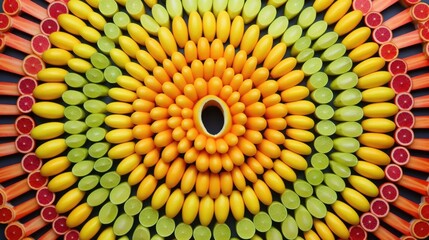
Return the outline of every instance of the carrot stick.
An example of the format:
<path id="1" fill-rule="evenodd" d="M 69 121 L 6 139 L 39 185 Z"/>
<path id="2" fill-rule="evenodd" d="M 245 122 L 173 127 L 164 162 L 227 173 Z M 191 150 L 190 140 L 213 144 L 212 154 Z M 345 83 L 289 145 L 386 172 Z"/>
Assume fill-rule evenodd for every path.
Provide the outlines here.
<path id="1" fill-rule="evenodd" d="M 414 156 L 410 156 L 408 164 L 403 165 L 407 168 L 423 172 L 429 173 L 429 158 L 420 157 Z"/>
<path id="2" fill-rule="evenodd" d="M 20 162 L 15 164 L 10 165 L 0 168 L 0 183 L 2 183 L 12 179 L 23 175 L 26 173 L 23 169 Z"/>
<path id="3" fill-rule="evenodd" d="M 391 212 L 389 212 L 386 216 L 386 217 L 380 219 L 384 222 L 400 232 L 405 235 L 410 235 L 410 223 L 400 217 L 396 215 Z M 385 238 L 380 238 L 383 239 Z"/>
<path id="4" fill-rule="evenodd" d="M 0 96 L 19 96 L 20 94 L 18 90 L 18 86 L 17 83 L 9 82 L 0 82 Z"/>
<path id="5" fill-rule="evenodd" d="M 413 108 L 425 108 L 429 107 L 429 95 L 423 95 L 425 96 L 415 97 L 414 98 L 414 104 Z"/>
<path id="6" fill-rule="evenodd" d="M 424 196 L 428 195 L 428 188 L 429 182 L 426 181 L 422 179 L 417 178 L 407 175 L 404 174 L 401 179 L 397 182 L 397 184 L 410 190 L 420 194 Z"/>
<path id="7" fill-rule="evenodd" d="M 396 201 L 395 201 L 391 204 L 398 208 L 407 213 L 415 218 L 419 218 L 419 211 L 418 213 L 419 204 L 416 203 L 406 198 L 399 195 Z"/>
<path id="8" fill-rule="evenodd" d="M 40 215 L 25 223 L 24 225 L 26 232 L 26 236 L 28 236 L 34 233 L 42 228 L 47 225 L 47 222 L 44 221 Z"/>
<path id="9" fill-rule="evenodd" d="M 9 32 L 8 32 L 0 35 L 0 41 L 4 41 L 6 46 L 10 47 L 16 50 L 23 52 L 23 53 L 32 54 L 32 50 L 31 48 L 30 41 L 29 41 L 14 34 Z"/>
<path id="10" fill-rule="evenodd" d="M 420 32 L 419 30 L 415 30 L 405 34 L 395 37 L 390 41 L 394 44 L 395 44 L 398 49 L 400 49 L 418 44 L 422 43 L 422 39 L 420 37 Z"/>
<path id="11" fill-rule="evenodd" d="M 409 149 L 419 150 L 424 151 L 428 151 L 429 149 L 428 150 L 429 143 L 429 139 L 421 138 L 414 138 L 413 144 L 409 145 Z"/>
<path id="12" fill-rule="evenodd" d="M 18 132 L 17 132 L 14 124 L 0 124 L 0 137 L 16 137 L 18 134 Z"/>
<path id="13" fill-rule="evenodd" d="M 0 53 L 0 70 L 6 71 L 12 73 L 19 75 L 24 76 L 25 74 L 23 70 L 23 61 L 19 59 Z"/>
<path id="14" fill-rule="evenodd" d="M 24 179 L 20 181 L 8 186 L 5 188 L 0 188 L 0 205 L 4 205 L 5 203 L 10 201 L 15 198 L 31 190 L 27 183 L 27 179 Z"/>
<path id="15" fill-rule="evenodd" d="M 399 1 L 397 0 L 374 0 L 372 3 L 372 7 L 371 11 L 377 12 L 381 12 L 397 2 Z"/>
<path id="16" fill-rule="evenodd" d="M 8 156 L 13 154 L 18 153 L 18 151 L 15 146 L 15 142 L 9 142 L 5 143 L 1 143 L 0 146 L 0 157 Z M 1 105 L 0 107 L 1 109 Z"/>
<path id="17" fill-rule="evenodd" d="M 1 222 L 4 223 L 9 223 L 13 221 L 17 221 L 22 218 L 34 212 L 40 208 L 40 207 L 37 203 L 36 199 L 34 197 L 14 207 L 8 206 L 6 206 L 0 207 L 0 211 L 1 215 L 0 214 Z"/>
<path id="18" fill-rule="evenodd" d="M 11 27 L 15 29 L 23 32 L 33 36 L 38 34 L 41 33 L 38 23 L 33 22 L 25 18 L 18 16 L 12 16 L 14 17 L 9 16 L 4 13 L 0 13 L 0 17 L 3 21 L 3 19 L 8 19 L 5 21 L 11 22 Z M 7 29 L 3 29 L 1 30 L 6 31 L 9 29 L 5 28 Z M 0 26 L 7 25 L 5 24 L 4 24 Z"/>
<path id="19" fill-rule="evenodd" d="M 59 238 L 59 235 L 55 233 L 55 231 L 51 228 L 41 236 L 40 235 L 39 240 L 54 240 Z"/>
<path id="20" fill-rule="evenodd" d="M 418 69 L 429 66 L 429 60 L 425 54 L 424 53 L 420 53 L 404 58 L 403 60 L 407 63 L 408 69 L 409 71 L 413 70 Z"/>
<path id="21" fill-rule="evenodd" d="M 392 17 L 384 21 L 384 22 L 381 24 L 392 30 L 396 29 L 408 23 L 412 22 L 413 19 L 412 18 L 410 14 L 410 8 L 408 8 L 398 13 Z"/>
<path id="22" fill-rule="evenodd" d="M 377 230 L 372 233 L 379 239 L 388 240 L 398 240 L 399 238 L 390 231 L 386 229 L 380 225 Z"/>
<path id="23" fill-rule="evenodd" d="M 46 9 L 32 1 L 26 0 L 16 0 L 21 6 L 22 11 L 40 20 L 42 20 L 48 17 L 48 15 Z"/>
<path id="24" fill-rule="evenodd" d="M 429 73 L 425 73 L 411 78 L 412 82 L 412 90 L 415 90 L 427 88 L 429 87 Z"/>

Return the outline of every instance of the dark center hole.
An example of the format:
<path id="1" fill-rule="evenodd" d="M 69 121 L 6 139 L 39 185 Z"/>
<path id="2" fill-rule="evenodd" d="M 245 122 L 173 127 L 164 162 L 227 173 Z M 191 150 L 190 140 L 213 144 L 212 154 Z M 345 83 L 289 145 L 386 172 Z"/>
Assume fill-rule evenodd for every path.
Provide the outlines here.
<path id="1" fill-rule="evenodd" d="M 224 118 L 222 110 L 219 107 L 215 106 L 208 106 L 202 110 L 202 123 L 206 129 L 209 134 L 215 135 L 219 133 L 222 129 L 224 124 Z"/>

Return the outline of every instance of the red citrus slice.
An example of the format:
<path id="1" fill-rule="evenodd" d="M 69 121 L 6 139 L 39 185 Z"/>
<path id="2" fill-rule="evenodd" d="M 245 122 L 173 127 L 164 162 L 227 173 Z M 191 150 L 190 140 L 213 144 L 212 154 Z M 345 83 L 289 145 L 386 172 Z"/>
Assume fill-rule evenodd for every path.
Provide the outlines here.
<path id="1" fill-rule="evenodd" d="M 21 153 L 27 153 L 31 152 L 34 148 L 35 147 L 35 143 L 34 139 L 30 136 L 25 134 L 26 135 L 20 135 L 16 138 L 15 142 L 15 146 L 17 150 Z"/>
<path id="2" fill-rule="evenodd" d="M 425 44 L 424 45 L 424 49 L 423 51 L 425 55 L 429 58 L 429 43 L 427 43 Z M 424 33 L 427 34 L 423 37 L 428 39 L 428 40 L 424 40 L 429 42 L 429 33 L 429 29 L 425 29 L 426 32 Z"/>
<path id="3" fill-rule="evenodd" d="M 398 165 L 402 166 L 407 164 L 409 162 L 410 158 L 410 154 L 407 148 L 400 146 L 396 146 L 398 147 L 393 148 L 390 154 L 392 161 Z"/>
<path id="4" fill-rule="evenodd" d="M 34 105 L 35 101 L 34 97 L 30 95 L 21 95 L 17 100 L 17 106 L 20 112 L 23 113 L 30 113 L 32 110 L 32 106 Z"/>
<path id="5" fill-rule="evenodd" d="M 65 216 L 61 216 L 57 218 L 56 218 L 52 224 L 52 227 L 57 234 L 60 235 L 64 235 L 69 229 L 66 224 L 66 222 L 67 218 Z"/>
<path id="6" fill-rule="evenodd" d="M 406 127 L 411 128 L 414 126 L 415 122 L 415 118 L 413 114 L 409 111 L 400 111 L 396 114 L 395 119 L 395 123 L 397 127 Z"/>
<path id="7" fill-rule="evenodd" d="M 42 161 L 37 157 L 35 153 L 26 153 L 28 154 L 24 155 L 21 161 L 21 165 L 24 171 L 28 172 L 26 173 L 30 173 L 32 172 L 40 169 L 42 165 Z"/>
<path id="8" fill-rule="evenodd" d="M 370 208 L 371 213 L 375 215 L 376 217 L 381 218 L 385 217 L 388 213 L 389 213 L 390 209 L 388 202 L 381 198 L 375 198 L 375 199 L 371 201 Z"/>
<path id="9" fill-rule="evenodd" d="M 421 203 L 418 210 L 419 210 L 419 214 L 420 218 L 426 221 L 429 221 L 429 204 L 427 203 Z"/>
<path id="10" fill-rule="evenodd" d="M 79 240 L 79 233 L 78 231 L 73 229 L 73 230 L 68 231 L 64 236 L 64 240 Z"/>
<path id="11" fill-rule="evenodd" d="M 362 214 L 360 220 L 360 224 L 365 231 L 369 232 L 373 232 L 379 227 L 380 223 L 378 218 L 371 213 L 367 212 L 367 213 Z"/>
<path id="12" fill-rule="evenodd" d="M 33 91 L 37 85 L 37 81 L 33 78 L 29 77 L 22 77 L 18 82 L 18 90 L 21 95 L 30 95 L 34 92 Z"/>
<path id="13" fill-rule="evenodd" d="M 367 239 L 367 233 L 361 226 L 357 225 L 349 228 L 350 237 L 348 238 L 351 240 L 363 240 Z"/>
<path id="14" fill-rule="evenodd" d="M 41 56 L 43 53 L 45 51 L 52 47 L 49 39 L 46 35 L 40 34 L 38 34 L 33 37 L 31 41 L 31 46 L 32 50 L 36 55 Z"/>
<path id="15" fill-rule="evenodd" d="M 402 169 L 401 167 L 395 164 L 390 164 L 386 166 L 384 172 L 385 170 L 385 175 L 387 179 L 393 182 L 395 182 L 399 181 L 402 177 L 403 174 Z"/>
<path id="16" fill-rule="evenodd" d="M 36 194 L 36 198 L 39 205 L 43 207 L 46 206 L 50 205 L 54 202 L 55 198 L 55 194 L 53 192 L 49 191 L 47 187 L 43 187 L 39 189 Z"/>
<path id="17" fill-rule="evenodd" d="M 388 202 L 395 202 L 399 195 L 399 191 L 395 184 L 391 183 L 385 183 L 381 185 L 379 189 L 380 195 L 382 198 Z"/>
<path id="18" fill-rule="evenodd" d="M 7 206 L 4 206 L 0 208 L 0 223 L 5 224 L 9 223 L 15 219 L 15 212 L 11 207 Z"/>
<path id="19" fill-rule="evenodd" d="M 45 177 L 41 175 L 40 171 L 33 171 L 28 175 L 27 180 L 28 183 L 30 188 L 34 189 L 32 190 L 37 190 L 42 188 L 42 187 L 46 186 L 48 182 L 48 178 Z"/>
<path id="20" fill-rule="evenodd" d="M 35 124 L 34 120 L 30 117 L 26 115 L 20 115 L 15 121 L 15 128 L 19 134 L 30 134 L 32 130 L 35 126 Z"/>
<path id="21" fill-rule="evenodd" d="M 43 34 L 49 35 L 54 32 L 59 31 L 59 25 L 55 18 L 45 18 L 40 24 L 40 29 Z"/>
<path id="22" fill-rule="evenodd" d="M 410 93 L 406 92 L 402 92 L 398 94 L 397 94 L 395 98 L 395 103 L 399 108 L 401 110 L 411 110 L 413 107 L 414 103 L 414 99 L 412 95 Z"/>
<path id="23" fill-rule="evenodd" d="M 397 71 L 391 70 L 394 69 L 398 70 L 398 68 L 389 68 L 389 70 L 392 74 L 393 76 L 391 81 L 390 82 L 390 87 L 396 92 L 394 93 L 410 92 L 412 88 L 412 81 L 410 77 L 406 74 L 393 73 Z M 393 62 L 392 60 L 391 64 Z"/>
<path id="24" fill-rule="evenodd" d="M 354 0 L 353 3 L 353 9 L 355 10 L 359 10 L 365 15 L 371 10 L 372 6 L 372 1 L 368 0 Z"/>
<path id="25" fill-rule="evenodd" d="M 3 11 L 7 14 L 11 16 L 19 14 L 21 10 L 21 3 L 15 0 L 4 0 L 3 4 L 2 5 Z"/>
<path id="26" fill-rule="evenodd" d="M 37 78 L 37 73 L 46 67 L 44 63 L 40 58 L 35 55 L 29 55 L 23 59 L 23 71 L 24 71 L 26 75 L 36 78 Z"/>
<path id="27" fill-rule="evenodd" d="M 428 20 L 429 18 L 429 6 L 427 3 L 421 2 L 419 3 L 418 3 L 412 7 L 410 13 L 414 20 L 418 22 L 422 22 Z"/>
<path id="28" fill-rule="evenodd" d="M 378 27 L 382 24 L 383 20 L 383 16 L 378 12 L 369 12 L 365 17 L 365 23 L 368 27 L 373 28 L 373 29 Z"/>
<path id="29" fill-rule="evenodd" d="M 397 143 L 402 146 L 408 146 L 412 144 L 414 140 L 414 133 L 411 128 L 401 127 L 395 131 L 394 137 Z"/>
<path id="30" fill-rule="evenodd" d="M 372 35 L 375 42 L 379 43 L 377 44 L 382 44 L 388 42 L 390 42 L 392 38 L 392 34 L 393 35 L 390 29 L 384 26 L 380 26 L 376 28 L 375 29 Z"/>
<path id="31" fill-rule="evenodd" d="M 411 225 L 410 227 L 411 235 L 418 239 L 427 239 L 428 236 L 429 238 L 429 223 L 421 220 L 414 220 Z"/>
<path id="32" fill-rule="evenodd" d="M 11 17 L 10 17 L 4 13 L 0 13 L 0 31 L 3 32 L 8 32 L 12 26 L 12 21 Z"/>
<path id="33" fill-rule="evenodd" d="M 4 34 L 0 32 L 0 51 L 3 51 L 6 46 L 5 34 L 4 36 Z"/>
<path id="34" fill-rule="evenodd" d="M 382 45 L 381 45 L 379 49 L 379 55 L 386 61 L 391 61 L 397 57 L 399 53 L 399 49 L 392 43 L 386 43 Z"/>
<path id="35" fill-rule="evenodd" d="M 41 217 L 42 217 L 45 222 L 53 222 L 58 216 L 58 212 L 57 214 L 55 206 L 51 205 L 47 206 L 45 206 L 40 212 Z"/>
<path id="36" fill-rule="evenodd" d="M 25 229 L 23 225 L 21 223 L 17 222 L 14 222 L 10 224 L 5 228 L 5 232 L 4 232 L 7 239 L 12 240 L 16 240 L 23 239 L 25 236 Z"/>
<path id="37" fill-rule="evenodd" d="M 52 18 L 57 19 L 59 15 L 68 13 L 68 8 L 66 4 L 61 1 L 55 1 L 50 4 L 47 9 L 48 13 L 48 16 Z"/>

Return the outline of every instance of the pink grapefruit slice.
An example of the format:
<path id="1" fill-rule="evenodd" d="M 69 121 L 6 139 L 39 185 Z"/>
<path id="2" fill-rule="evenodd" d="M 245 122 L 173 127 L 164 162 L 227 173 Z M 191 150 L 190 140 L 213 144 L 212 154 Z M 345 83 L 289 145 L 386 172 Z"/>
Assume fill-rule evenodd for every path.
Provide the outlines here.
<path id="1" fill-rule="evenodd" d="M 27 180 L 28 183 L 30 188 L 31 188 L 34 190 L 38 190 L 46 186 L 48 182 L 48 178 L 45 177 L 41 175 L 40 171 L 33 171 L 28 175 Z"/>
<path id="2" fill-rule="evenodd" d="M 394 137 L 397 143 L 402 146 L 408 146 L 412 144 L 414 140 L 414 133 L 412 129 L 405 127 L 399 127 L 395 132 Z"/>
<path id="3" fill-rule="evenodd" d="M 6 224 L 12 222 L 16 217 L 15 211 L 9 206 L 2 206 L 4 207 L 0 207 L 0 223 L 2 224 Z"/>
<path id="4" fill-rule="evenodd" d="M 399 191 L 396 185 L 392 183 L 385 183 L 381 185 L 379 189 L 380 195 L 382 198 L 388 202 L 395 202 L 399 195 Z"/>
<path id="5" fill-rule="evenodd" d="M 40 29 L 43 34 L 48 35 L 49 35 L 54 32 L 59 31 L 60 28 L 58 23 L 56 19 L 52 18 L 47 18 L 42 21 L 41 21 L 40 25 Z"/>
<path id="6" fill-rule="evenodd" d="M 379 49 L 379 54 L 384 60 L 389 62 L 393 60 L 398 57 L 399 53 L 399 49 L 392 43 L 384 43 L 386 44 L 382 44 Z"/>
<path id="7" fill-rule="evenodd" d="M 52 226 L 52 227 L 57 234 L 60 235 L 64 235 L 69 229 L 66 224 L 66 222 L 67 218 L 64 216 L 60 216 L 53 221 Z"/>
<path id="8" fill-rule="evenodd" d="M 58 216 L 58 212 L 57 214 L 56 209 L 54 205 L 49 205 L 49 206 L 42 207 L 44 208 L 40 211 L 41 218 L 42 217 L 45 222 L 53 222 Z"/>
<path id="9" fill-rule="evenodd" d="M 415 122 L 415 118 L 412 112 L 408 111 L 400 111 L 396 114 L 395 119 L 395 123 L 397 127 L 406 127 L 411 128 L 414 126 Z"/>
<path id="10" fill-rule="evenodd" d="M 381 218 L 385 217 L 389 212 L 390 210 L 389 203 L 383 199 L 381 198 L 376 198 L 371 201 L 370 208 L 371 213 L 375 215 L 376 217 Z"/>
<path id="11" fill-rule="evenodd" d="M 395 71 L 400 69 L 399 68 L 395 68 L 395 66 L 392 66 L 392 68 L 389 68 L 389 72 L 391 72 L 393 76 L 391 81 L 390 82 L 390 87 L 396 92 L 394 93 L 410 92 L 412 88 L 412 81 L 408 74 L 397 73 L 401 71 Z M 390 64 L 389 67 L 391 66 Z"/>
<path id="12" fill-rule="evenodd" d="M 7 14 L 11 16 L 13 16 L 19 14 L 21 11 L 21 7 L 22 9 L 21 3 L 15 0 L 4 0 L 3 4 L 2 5 L 3 11 Z"/>
<path id="13" fill-rule="evenodd" d="M 35 123 L 33 119 L 29 116 L 25 115 L 20 115 L 15 121 L 15 128 L 19 134 L 30 134 L 32 130 L 35 126 Z"/>
<path id="14" fill-rule="evenodd" d="M 380 26 L 376 28 L 375 28 L 372 34 L 374 41 L 380 44 L 386 43 L 391 41 L 393 35 L 391 30 L 388 28 L 384 26 Z"/>
<path id="15" fill-rule="evenodd" d="M 15 142 L 15 146 L 18 151 L 25 154 L 30 152 L 34 149 L 35 145 L 35 141 L 34 140 L 30 135 L 24 134 L 25 135 L 20 135 L 16 138 Z"/>
<path id="16" fill-rule="evenodd" d="M 37 189 L 36 197 L 38 204 L 43 207 L 46 206 L 53 204 L 55 200 L 55 195 L 53 192 L 49 191 L 47 187 L 43 187 L 38 190 Z"/>
<path id="17" fill-rule="evenodd" d="M 414 99 L 412 95 L 410 93 L 406 92 L 402 92 L 398 94 L 397 94 L 395 98 L 395 104 L 400 108 L 398 109 L 408 111 L 412 109 L 414 105 Z"/>
<path id="18" fill-rule="evenodd" d="M 32 110 L 32 106 L 34 105 L 35 101 L 34 97 L 30 95 L 21 95 L 17 100 L 17 106 L 20 112 L 23 113 L 30 113 Z"/>
<path id="19" fill-rule="evenodd" d="M 367 213 L 362 214 L 360 218 L 360 224 L 363 229 L 368 232 L 373 232 L 377 230 L 380 224 L 379 220 L 376 216 L 371 213 L 367 212 Z"/>
<path id="20" fill-rule="evenodd" d="M 419 215 L 422 220 L 429 221 L 429 204 L 427 203 L 421 203 L 418 210 L 419 211 Z"/>
<path id="21" fill-rule="evenodd" d="M 10 17 L 4 13 L 0 13 L 0 32 L 8 32 L 12 27 L 12 21 L 11 17 Z"/>
<path id="22" fill-rule="evenodd" d="M 48 15 L 48 16 L 52 18 L 57 19 L 59 15 L 63 14 L 67 14 L 69 12 L 66 3 L 65 3 L 61 1 L 55 1 L 50 4 L 47 9 Z"/>
<path id="23" fill-rule="evenodd" d="M 39 35 L 35 35 L 31 40 L 31 46 L 32 50 L 36 55 L 41 56 L 43 53 L 45 51 L 52 47 L 49 39 L 48 36 L 41 34 L 37 34 Z"/>
<path id="24" fill-rule="evenodd" d="M 43 69 L 45 68 L 45 63 L 40 58 L 35 55 L 29 55 L 23 59 L 23 70 L 25 74 L 34 78 L 37 78 L 37 73 Z"/>
<path id="25" fill-rule="evenodd" d="M 392 149 L 390 155 L 393 162 L 400 166 L 406 165 L 410 160 L 410 154 L 407 148 L 406 148 L 402 146 L 396 146 L 396 147 Z"/>
<path id="26" fill-rule="evenodd" d="M 410 13 L 413 19 L 418 22 L 423 22 L 429 19 L 429 6 L 428 4 L 424 2 L 419 2 L 421 3 L 418 3 L 412 7 Z"/>
<path id="27" fill-rule="evenodd" d="M 28 77 L 22 77 L 18 82 L 17 87 L 18 85 L 18 90 L 21 95 L 32 95 L 33 91 L 37 86 L 37 82 L 34 78 Z"/>
<path id="28" fill-rule="evenodd" d="M 401 179 L 403 174 L 402 169 L 401 167 L 395 164 L 390 164 L 386 166 L 384 170 L 385 171 L 385 175 L 388 180 L 392 182 L 396 182 L 400 180 Z"/>
<path id="29" fill-rule="evenodd" d="M 429 28 L 420 28 L 419 33 L 420 36 L 424 42 L 427 42 L 429 41 Z M 426 44 L 424 53 L 425 52 L 427 56 L 428 51 L 426 45 L 427 47 L 427 43 Z"/>
<path id="30" fill-rule="evenodd" d="M 421 220 L 414 220 L 411 225 L 410 227 L 411 235 L 418 239 L 427 239 L 429 236 L 429 223 L 425 221 Z"/>
<path id="31" fill-rule="evenodd" d="M 382 24 L 383 20 L 383 16 L 378 12 L 369 12 L 365 17 L 364 21 L 365 21 L 366 26 L 373 29 L 378 27 Z"/>
<path id="32" fill-rule="evenodd" d="M 12 222 L 14 223 L 10 223 L 5 229 L 4 232 L 7 239 L 12 240 L 16 240 L 23 239 L 25 236 L 25 229 L 23 225 L 21 223 L 17 222 Z"/>
<path id="33" fill-rule="evenodd" d="M 79 240 L 79 232 L 77 230 L 73 229 L 67 232 L 66 233 L 64 236 L 64 240 Z"/>
<path id="34" fill-rule="evenodd" d="M 366 240 L 367 238 L 367 233 L 360 225 L 356 225 L 349 228 L 350 237 L 348 238 L 351 240 Z"/>
<path id="35" fill-rule="evenodd" d="M 21 161 L 21 165 L 24 171 L 28 172 L 26 173 L 30 173 L 32 172 L 40 169 L 42 165 L 42 161 L 37 157 L 35 153 L 26 153 L 28 154 L 24 155 Z"/>
<path id="36" fill-rule="evenodd" d="M 354 0 L 353 3 L 353 9 L 355 10 L 359 10 L 365 15 L 371 10 L 372 6 L 372 1 L 368 0 Z"/>

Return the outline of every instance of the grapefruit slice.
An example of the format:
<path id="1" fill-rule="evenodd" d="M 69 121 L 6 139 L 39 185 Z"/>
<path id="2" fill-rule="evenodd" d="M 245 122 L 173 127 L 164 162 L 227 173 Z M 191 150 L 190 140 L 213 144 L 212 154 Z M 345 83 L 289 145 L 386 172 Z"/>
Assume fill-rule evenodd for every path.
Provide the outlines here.
<path id="1" fill-rule="evenodd" d="M 25 74 L 34 78 L 37 79 L 37 73 L 43 69 L 45 68 L 45 64 L 40 58 L 35 55 L 29 55 L 23 59 L 23 70 Z"/>
<path id="2" fill-rule="evenodd" d="M 22 7 L 21 3 L 15 0 L 4 0 L 3 4 L 2 5 L 3 11 L 7 14 L 11 16 L 13 16 L 19 14 L 21 11 Z"/>
<path id="3" fill-rule="evenodd" d="M 21 153 L 27 153 L 31 152 L 34 148 L 35 146 L 35 142 L 33 138 L 29 135 L 25 134 L 24 135 L 20 135 L 16 138 L 15 142 L 15 146 L 17 150 Z"/>
<path id="4" fill-rule="evenodd" d="M 36 199 L 39 205 L 43 207 L 46 206 L 53 204 L 53 203 L 55 200 L 55 195 L 53 192 L 49 191 L 47 187 L 43 187 L 39 189 L 36 194 Z"/>
<path id="5" fill-rule="evenodd" d="M 395 103 L 399 108 L 401 110 L 410 110 L 413 108 L 414 104 L 414 99 L 412 95 L 410 93 L 406 92 L 402 92 L 398 94 L 397 94 L 395 98 Z"/>
<path id="6" fill-rule="evenodd" d="M 410 92 L 412 88 L 412 81 L 409 75 L 405 74 L 397 73 L 400 71 L 395 71 L 399 69 L 397 67 L 396 69 L 393 65 L 392 68 L 389 68 L 389 72 L 391 72 L 393 76 L 392 80 L 390 82 L 390 88 L 391 88 L 396 92 L 394 93 Z M 392 60 L 391 64 L 393 62 Z M 391 66 L 390 64 L 389 67 Z"/>
<path id="7" fill-rule="evenodd" d="M 25 115 L 20 115 L 15 121 L 15 128 L 19 134 L 30 134 L 34 127 L 35 127 L 35 123 L 33 119 L 29 116 Z"/>
<path id="8" fill-rule="evenodd" d="M 393 182 L 395 182 L 399 181 L 402 177 L 403 174 L 402 169 L 401 167 L 395 164 L 390 164 L 386 166 L 384 172 L 385 170 L 385 175 L 387 179 Z"/>
<path id="9" fill-rule="evenodd" d="M 6 224 L 12 222 L 16 217 L 15 211 L 9 206 L 3 206 L 1 207 L 0 208 L 0 223 L 2 224 Z"/>
<path id="10" fill-rule="evenodd" d="M 50 3 L 47 9 L 48 15 L 48 16 L 52 18 L 57 19 L 59 15 L 63 14 L 67 14 L 69 12 L 68 9 L 67 5 L 64 2 L 60 1 L 55 1 L 55 2 Z"/>
<path id="11" fill-rule="evenodd" d="M 67 218 L 65 216 L 61 216 L 57 218 L 56 218 L 52 224 L 52 227 L 56 234 L 57 233 L 59 235 L 64 235 L 69 229 L 66 223 Z"/>
<path id="12" fill-rule="evenodd" d="M 397 127 L 406 127 L 411 128 L 414 126 L 415 122 L 415 118 L 412 112 L 408 111 L 400 111 L 396 114 L 395 119 L 395 123 Z"/>
<path id="13" fill-rule="evenodd" d="M 31 48 L 34 53 L 39 56 L 41 56 L 43 53 L 45 51 L 52 47 L 49 39 L 48 36 L 41 34 L 37 34 L 39 35 L 35 35 L 31 40 Z"/>
<path id="14" fill-rule="evenodd" d="M 388 202 L 395 202 L 399 195 L 399 191 L 395 184 L 391 183 L 385 183 L 381 185 L 379 189 L 380 195 L 382 198 Z"/>
<path id="15" fill-rule="evenodd" d="M 397 143 L 402 146 L 408 146 L 412 144 L 414 140 L 414 133 L 412 130 L 412 129 L 405 127 L 399 127 L 395 132 L 394 137 Z"/>
<path id="16" fill-rule="evenodd" d="M 410 158 L 410 154 L 407 148 L 406 148 L 402 146 L 398 146 L 394 148 L 393 148 L 390 154 L 392 161 L 398 165 L 402 166 L 407 164 L 409 162 Z"/>
<path id="17" fill-rule="evenodd" d="M 399 53 L 399 49 L 392 43 L 384 43 L 386 44 L 382 44 L 379 49 L 379 54 L 384 60 L 389 62 L 398 57 Z"/>
<path id="18" fill-rule="evenodd" d="M 367 26 L 370 28 L 374 29 L 378 27 L 382 24 L 383 20 L 383 16 L 378 12 L 369 12 L 365 17 L 364 21 L 365 21 L 366 26 Z"/>
<path id="19" fill-rule="evenodd" d="M 3 51 L 6 46 L 5 34 L 4 36 L 4 34 L 0 32 L 0 51 Z"/>
<path id="20" fill-rule="evenodd" d="M 33 91 L 37 86 L 37 82 L 34 78 L 28 77 L 22 77 L 18 82 L 18 90 L 21 95 L 30 95 L 34 92 Z"/>
<path id="21" fill-rule="evenodd" d="M 367 212 L 367 213 L 362 214 L 360 220 L 360 224 L 365 231 L 369 232 L 373 232 L 378 229 L 378 228 L 380 224 L 379 220 L 376 216 L 371 213 Z"/>
<path id="22" fill-rule="evenodd" d="M 365 16 L 371 10 L 372 6 L 372 1 L 368 0 L 354 0 L 353 3 L 353 9 L 356 10 L 360 10 Z"/>
<path id="23" fill-rule="evenodd" d="M 0 13 L 0 32 L 8 32 L 12 27 L 12 21 L 11 17 L 10 17 L 4 13 Z"/>
<path id="24" fill-rule="evenodd" d="M 426 42 L 428 42 L 429 40 L 429 28 L 420 28 L 419 33 L 420 36 L 423 41 Z M 425 46 L 424 51 L 427 56 L 429 52 L 428 51 L 428 44 L 426 43 Z"/>
<path id="25" fill-rule="evenodd" d="M 56 209 L 54 205 L 49 205 L 49 206 L 42 207 L 44 208 L 40 211 L 40 214 L 42 218 L 45 222 L 53 222 L 58 216 L 58 212 L 57 214 Z"/>
<path id="26" fill-rule="evenodd" d="M 429 204 L 427 203 L 423 203 L 421 204 L 420 205 L 418 211 L 419 211 L 419 215 L 422 220 L 429 221 Z"/>
<path id="27" fill-rule="evenodd" d="M 371 201 L 370 208 L 371 213 L 375 215 L 376 217 L 381 218 L 385 217 L 388 214 L 390 210 L 389 203 L 383 199 L 381 198 L 375 198 L 375 199 Z"/>
<path id="28" fill-rule="evenodd" d="M 349 230 L 350 235 L 349 238 L 351 240 L 363 240 L 367 239 L 367 233 L 360 225 L 357 225 L 350 227 Z"/>
<path id="29" fill-rule="evenodd" d="M 41 175 L 40 171 L 33 171 L 28 175 L 27 180 L 28 183 L 30 188 L 31 188 L 34 190 L 38 190 L 47 185 L 49 179 Z"/>
<path id="30" fill-rule="evenodd" d="M 32 172 L 40 169 L 42 165 L 42 161 L 37 157 L 35 153 L 26 153 L 28 154 L 24 155 L 21 161 L 21 165 L 24 171 L 28 172 L 26 173 L 30 173 Z"/>
<path id="31" fill-rule="evenodd" d="M 12 222 L 14 223 L 10 223 L 5 229 L 4 232 L 7 239 L 15 240 L 22 239 L 25 237 L 25 228 L 21 223 L 17 222 Z"/>
<path id="32" fill-rule="evenodd" d="M 428 236 L 429 238 L 429 223 L 422 220 L 414 220 L 411 225 L 410 227 L 411 235 L 418 239 L 427 239 Z"/>
<path id="33" fill-rule="evenodd" d="M 54 32 L 59 31 L 60 28 L 58 22 L 53 18 L 47 18 L 42 21 L 41 21 L 40 25 L 40 29 L 43 34 L 48 35 L 49 35 Z"/>
<path id="34" fill-rule="evenodd" d="M 423 22 L 429 19 L 429 6 L 428 4 L 424 2 L 419 2 L 421 3 L 418 3 L 412 7 L 410 13 L 413 19 L 418 22 Z"/>
<path id="35" fill-rule="evenodd" d="M 67 232 L 66 233 L 64 236 L 64 240 L 79 240 L 79 232 L 77 230 L 73 229 L 71 230 L 70 230 Z"/>
<path id="36" fill-rule="evenodd" d="M 379 44 L 381 44 L 386 43 L 391 41 L 393 35 L 391 30 L 388 28 L 384 26 L 380 26 L 376 28 L 375 29 L 372 34 L 373 40 Z"/>
<path id="37" fill-rule="evenodd" d="M 402 74 L 406 74 L 408 69 L 407 68 L 407 63 L 403 60 L 404 59 L 399 58 L 392 60 L 388 65 L 388 71 L 393 75 Z"/>
<path id="38" fill-rule="evenodd" d="M 17 100 L 17 106 L 20 112 L 26 114 L 31 112 L 32 110 L 32 106 L 34 105 L 35 101 L 34 97 L 30 95 L 21 95 Z"/>

